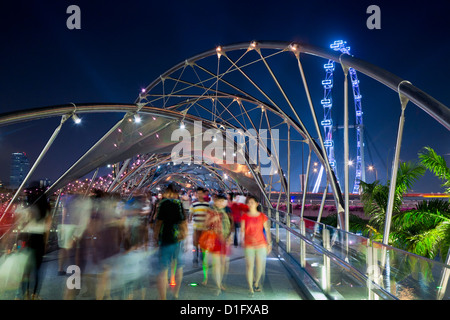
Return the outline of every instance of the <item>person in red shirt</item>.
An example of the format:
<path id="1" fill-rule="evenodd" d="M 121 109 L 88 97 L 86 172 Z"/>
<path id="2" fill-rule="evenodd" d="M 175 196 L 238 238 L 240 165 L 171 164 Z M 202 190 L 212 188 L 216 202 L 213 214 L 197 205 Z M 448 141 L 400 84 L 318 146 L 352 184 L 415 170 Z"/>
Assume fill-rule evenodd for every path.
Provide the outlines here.
<path id="1" fill-rule="evenodd" d="M 234 227 L 234 246 L 237 247 L 239 246 L 238 240 L 240 232 L 241 217 L 243 213 L 243 212 L 248 210 L 248 206 L 243 203 L 240 203 L 236 201 L 237 195 L 235 194 L 231 194 L 231 203 L 230 205 L 231 215 L 233 219 Z"/>
<path id="2" fill-rule="evenodd" d="M 255 291 L 257 292 L 261 291 L 261 280 L 265 272 L 266 260 L 267 254 L 271 252 L 272 249 L 270 227 L 270 223 L 268 217 L 259 211 L 257 209 L 259 204 L 257 198 L 253 196 L 248 196 L 247 199 L 248 212 L 244 213 L 241 218 L 241 234 L 243 239 L 246 264 L 246 273 L 249 289 L 249 293 L 252 297 Z"/>

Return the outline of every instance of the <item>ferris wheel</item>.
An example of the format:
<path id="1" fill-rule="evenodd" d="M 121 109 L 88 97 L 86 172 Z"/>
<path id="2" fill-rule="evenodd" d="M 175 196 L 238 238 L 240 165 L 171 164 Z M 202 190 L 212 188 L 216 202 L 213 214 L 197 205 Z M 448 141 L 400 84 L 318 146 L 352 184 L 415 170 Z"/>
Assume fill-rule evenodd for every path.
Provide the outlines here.
<path id="1" fill-rule="evenodd" d="M 339 184 L 339 178 L 337 172 L 337 166 L 335 158 L 334 150 L 333 129 L 334 131 L 332 116 L 331 112 L 333 103 L 332 98 L 333 78 L 333 74 L 335 67 L 335 62 L 330 60 L 324 65 L 325 73 L 325 79 L 321 81 L 324 89 L 324 95 L 321 101 L 324 111 L 324 117 L 321 123 L 324 130 L 324 143 L 331 168 L 334 172 Z M 354 128 L 356 129 L 356 150 L 355 173 L 355 178 L 354 182 L 353 193 L 359 193 L 359 189 L 360 181 L 365 179 L 364 149 L 363 136 L 363 114 L 361 104 L 362 97 L 360 93 L 359 82 L 356 72 L 353 68 L 349 68 L 349 72 L 351 79 L 355 108 L 356 119 Z M 329 45 L 331 49 L 350 55 L 350 47 L 346 45 L 346 41 L 338 40 Z M 321 166 L 316 182 L 313 189 L 313 193 L 317 193 L 319 188 L 323 173 L 324 168 Z M 346 165 L 353 165 L 353 162 Z"/>

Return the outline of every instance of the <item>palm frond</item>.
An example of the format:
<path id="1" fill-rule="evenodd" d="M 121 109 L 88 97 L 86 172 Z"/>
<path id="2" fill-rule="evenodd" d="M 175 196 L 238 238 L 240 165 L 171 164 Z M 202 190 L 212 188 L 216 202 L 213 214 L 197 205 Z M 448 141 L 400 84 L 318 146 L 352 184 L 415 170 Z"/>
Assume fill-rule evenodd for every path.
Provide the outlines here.
<path id="1" fill-rule="evenodd" d="M 434 259 L 439 252 L 442 240 L 444 236 L 441 228 L 434 228 L 422 233 L 412 236 L 408 238 L 408 245 L 407 250 L 412 253 L 432 259 Z"/>
<path id="2" fill-rule="evenodd" d="M 445 261 L 450 249 L 450 222 L 443 222 L 437 227 L 441 229 L 441 232 L 443 235 L 440 248 L 440 254 L 442 262 L 444 262 Z"/>
<path id="3" fill-rule="evenodd" d="M 411 189 L 416 181 L 426 173 L 426 169 L 423 165 L 410 161 L 406 162 L 402 162 L 399 167 L 397 177 L 396 189 L 403 194 L 408 190 Z"/>
<path id="4" fill-rule="evenodd" d="M 447 165 L 443 157 L 439 156 L 431 147 L 424 147 L 423 151 L 419 153 L 419 158 L 421 162 L 427 169 L 431 171 L 438 177 L 443 180 L 450 180 L 450 169 Z"/>
<path id="5" fill-rule="evenodd" d="M 444 182 L 442 186 L 446 188 L 445 192 L 450 194 L 450 169 L 447 165 L 443 157 L 439 156 L 435 151 L 435 150 L 430 147 L 423 147 L 423 151 L 419 152 L 419 158 L 423 166 L 432 172 L 440 179 Z"/>
<path id="6" fill-rule="evenodd" d="M 426 200 L 418 202 L 415 209 L 419 211 L 428 212 L 438 212 L 438 211 L 442 214 L 446 216 L 450 216 L 450 202 L 442 199 L 432 199 L 430 200 Z"/>

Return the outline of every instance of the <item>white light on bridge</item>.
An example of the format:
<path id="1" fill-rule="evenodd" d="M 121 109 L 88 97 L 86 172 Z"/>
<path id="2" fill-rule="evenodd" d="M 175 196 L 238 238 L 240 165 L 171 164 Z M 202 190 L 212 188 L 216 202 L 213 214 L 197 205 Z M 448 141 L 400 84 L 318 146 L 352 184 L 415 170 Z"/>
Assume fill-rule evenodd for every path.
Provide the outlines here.
<path id="1" fill-rule="evenodd" d="M 80 124 L 81 123 L 81 119 L 75 114 L 74 113 L 72 117 L 73 119 L 73 120 L 76 124 Z"/>

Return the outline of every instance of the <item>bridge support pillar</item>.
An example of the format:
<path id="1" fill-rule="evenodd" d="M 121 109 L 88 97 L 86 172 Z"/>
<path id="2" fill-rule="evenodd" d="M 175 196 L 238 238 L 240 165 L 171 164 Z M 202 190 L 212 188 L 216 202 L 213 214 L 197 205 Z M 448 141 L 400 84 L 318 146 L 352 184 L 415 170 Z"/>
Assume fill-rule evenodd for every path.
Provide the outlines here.
<path id="1" fill-rule="evenodd" d="M 374 284 L 380 284 L 380 279 L 381 275 L 379 266 L 378 265 L 378 252 L 377 248 L 373 247 L 369 239 L 367 242 L 367 251 L 366 255 L 367 273 L 368 277 L 367 280 L 368 300 L 379 300 L 379 295 L 375 294 L 373 290 Z"/>
<path id="2" fill-rule="evenodd" d="M 39 164 L 46 154 L 58 135 L 64 123 L 75 114 L 70 115 L 62 115 L 60 123 L 54 131 L 52 135 L 36 160 L 16 192 L 13 196 L 5 210 L 4 214 L 0 217 L 0 221 L 4 217 L 23 189 Z"/>
<path id="3" fill-rule="evenodd" d="M 400 154 L 402 139 L 405 117 L 404 115 L 407 103 L 409 102 L 409 99 L 401 93 L 400 88 L 401 84 L 405 82 L 410 83 L 404 80 L 398 84 L 398 90 L 401 106 L 401 113 L 399 121 L 397 137 L 394 159 L 392 165 L 390 184 L 388 202 L 386 210 L 385 225 L 383 237 L 383 244 L 387 245 L 389 237 L 392 216 L 395 197 L 396 185 Z M 383 267 L 386 260 L 384 253 L 382 256 L 382 265 Z"/>
<path id="4" fill-rule="evenodd" d="M 302 239 L 298 239 L 300 240 L 300 264 L 302 268 L 304 268 L 306 264 L 306 243 Z M 305 223 L 302 217 L 299 221 L 299 225 L 300 233 L 302 236 L 306 236 L 305 227 Z"/>
<path id="5" fill-rule="evenodd" d="M 330 272 L 330 257 L 324 253 L 323 257 L 322 276 L 322 288 L 325 294 L 329 293 L 331 289 Z M 323 245 L 324 249 L 328 251 L 331 249 L 330 240 L 330 231 L 326 228 L 324 228 L 322 234 L 323 240 Z"/>

